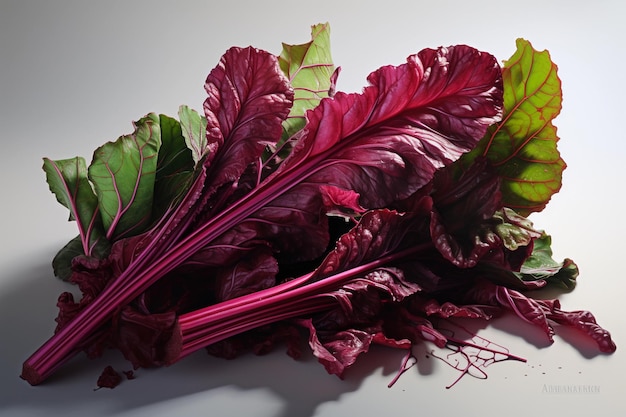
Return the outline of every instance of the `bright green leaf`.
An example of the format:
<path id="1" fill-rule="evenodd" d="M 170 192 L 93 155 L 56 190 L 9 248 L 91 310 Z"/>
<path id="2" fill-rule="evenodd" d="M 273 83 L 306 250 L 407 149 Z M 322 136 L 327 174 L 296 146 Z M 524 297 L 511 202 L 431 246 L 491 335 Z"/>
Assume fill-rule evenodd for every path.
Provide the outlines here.
<path id="1" fill-rule="evenodd" d="M 193 161 L 196 163 L 202 158 L 207 151 L 207 141 L 206 136 L 207 120 L 194 110 L 184 105 L 179 108 L 179 117 L 183 135 L 187 146 L 191 150 Z"/>
<path id="2" fill-rule="evenodd" d="M 103 224 L 109 240 L 127 235 L 138 233 L 150 224 L 158 159 L 158 153 L 161 143 L 160 121 L 158 116 L 154 114 L 149 114 L 135 123 L 135 129 L 134 133 L 122 136 L 114 142 L 109 142 L 97 149 L 94 153 L 94 158 L 88 170 L 89 178 L 93 184 L 98 198 L 98 204 Z"/>
<path id="3" fill-rule="evenodd" d="M 330 46 L 330 25 L 326 23 L 312 26 L 311 35 L 311 41 L 305 44 L 293 45 L 283 43 L 283 48 L 279 58 L 279 65 L 294 89 L 295 97 L 293 106 L 287 119 L 283 125 L 285 131 L 284 138 L 288 138 L 301 129 L 305 123 L 304 115 L 306 111 L 317 106 L 322 98 L 328 97 L 332 82 L 332 78 L 335 68 L 332 61 Z"/>
<path id="4" fill-rule="evenodd" d="M 54 161 L 44 157 L 43 169 L 46 174 L 46 179 L 49 186 L 50 190 L 61 204 L 70 210 L 70 221 L 79 219 L 79 228 L 86 228 L 97 209 L 97 199 L 88 181 L 86 164 L 84 159 L 80 157 Z M 83 203 L 78 205 L 78 200 Z"/>
<path id="5" fill-rule="evenodd" d="M 84 254 L 89 255 L 98 241 L 104 240 L 103 232 L 98 213 L 98 200 L 87 177 L 87 167 L 84 159 L 80 157 L 54 161 L 44 157 L 43 169 L 46 174 L 46 179 L 50 189 L 60 203 L 70 210 L 69 220 L 77 222 L 82 250 Z"/>
<path id="6" fill-rule="evenodd" d="M 558 135 L 552 121 L 560 112 L 562 99 L 561 84 L 557 74 L 557 68 L 547 51 L 537 52 L 527 40 L 517 39 L 517 51 L 503 66 L 504 114 L 501 122 L 491 127 L 485 136 L 474 150 L 463 158 L 465 164 L 481 155 L 487 157 L 495 167 L 502 180 L 502 192 L 504 204 L 525 215 L 542 210 L 551 198 L 561 187 L 562 173 L 566 166 L 557 149 Z"/>

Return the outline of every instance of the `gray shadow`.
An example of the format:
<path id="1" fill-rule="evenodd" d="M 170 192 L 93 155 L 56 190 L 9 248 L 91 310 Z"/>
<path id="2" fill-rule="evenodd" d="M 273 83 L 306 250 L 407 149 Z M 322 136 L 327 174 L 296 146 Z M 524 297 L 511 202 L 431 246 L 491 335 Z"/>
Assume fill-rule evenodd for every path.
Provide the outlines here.
<path id="1" fill-rule="evenodd" d="M 284 405 L 277 417 L 312 416 L 320 404 L 339 400 L 342 395 L 356 391 L 367 376 L 375 372 L 383 372 L 391 381 L 405 352 L 387 348 L 374 348 L 346 372 L 344 380 L 328 374 L 306 348 L 304 357 L 296 361 L 286 355 L 280 348 L 265 356 L 245 355 L 235 360 L 216 359 L 201 351 L 167 368 L 134 371 L 137 379 L 125 381 L 113 390 L 105 389 L 94 391 L 97 379 L 104 367 L 110 364 L 118 370 L 128 370 L 132 367 L 115 351 L 108 352 L 101 358 L 89 359 L 83 354 L 79 354 L 67 363 L 43 384 L 33 388 L 19 377 L 23 361 L 51 335 L 55 327 L 56 299 L 61 292 L 74 289 L 72 285 L 61 282 L 53 276 L 49 261 L 55 253 L 56 249 L 35 251 L 28 255 L 29 263 L 11 259 L 11 267 L 3 274 L 14 284 L 4 288 L 0 296 L 0 333 L 3 339 L 0 345 L 0 415 L 20 415 L 73 416 L 96 415 L 104 409 L 104 415 L 124 414 L 134 409 L 148 408 L 163 402 L 196 394 L 218 392 L 225 387 L 239 390 L 243 396 L 247 392 L 263 390 L 278 398 Z"/>

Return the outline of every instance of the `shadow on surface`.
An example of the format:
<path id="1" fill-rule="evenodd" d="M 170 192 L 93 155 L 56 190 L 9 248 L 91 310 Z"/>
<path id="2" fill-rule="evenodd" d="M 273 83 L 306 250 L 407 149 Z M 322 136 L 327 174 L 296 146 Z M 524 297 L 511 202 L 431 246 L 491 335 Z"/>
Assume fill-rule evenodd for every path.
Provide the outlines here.
<path id="1" fill-rule="evenodd" d="M 344 396 L 360 389 L 367 378 L 374 374 L 383 375 L 376 382 L 383 381 L 377 391 L 384 392 L 398 371 L 405 352 L 376 346 L 348 370 L 344 381 L 328 374 L 309 352 L 300 361 L 294 361 L 279 348 L 273 353 L 263 356 L 247 355 L 231 361 L 211 357 L 201 351 L 168 368 L 136 371 L 137 379 L 124 382 L 114 390 L 104 389 L 93 391 L 98 377 L 105 366 L 112 365 L 118 370 L 130 370 L 130 365 L 116 352 L 109 352 L 102 358 L 90 361 L 82 354 L 71 360 L 43 385 L 34 388 L 19 378 L 22 362 L 52 334 L 55 325 L 56 299 L 60 293 L 73 287 L 54 278 L 49 262 L 55 251 L 51 249 L 28 254 L 5 263 L 3 270 L 4 279 L 0 294 L 0 331 L 3 337 L 0 347 L 0 415 L 57 416 L 149 416 L 154 417 L 180 413 L 194 416 L 200 409 L 186 410 L 191 404 L 208 413 L 218 410 L 221 417 L 228 415 L 238 416 L 245 415 L 281 417 L 303 416 L 308 417 L 315 415 L 323 404 L 341 401 Z M 502 317 L 491 322 L 464 320 L 463 325 L 474 335 L 487 326 L 512 334 L 539 348 L 551 346 L 546 337 L 539 329 L 511 315 Z M 570 329 L 557 328 L 558 342 L 574 344 L 585 359 L 598 354 L 592 342 Z M 441 367 L 435 359 L 425 360 L 431 347 L 418 345 L 413 352 L 418 359 L 415 369 L 423 377 L 434 376 Z"/>
<path id="2" fill-rule="evenodd" d="M 72 286 L 53 277 L 49 261 L 54 254 L 54 249 L 28 255 L 28 262 L 12 259 L 5 269 L 5 276 L 11 284 L 3 286 L 0 295 L 0 331 L 3 335 L 0 354 L 0 415 L 39 415 L 68 417 L 88 414 L 95 417 L 99 415 L 154 415 L 154 406 L 173 400 L 175 404 L 191 396 L 210 407 L 212 399 L 222 395 L 225 389 L 237 391 L 243 405 L 248 401 L 248 395 L 260 392 L 279 403 L 272 415 L 283 417 L 312 416 L 320 404 L 339 400 L 342 395 L 357 390 L 367 376 L 379 371 L 393 379 L 404 353 L 392 349 L 376 348 L 367 354 L 367 360 L 360 360 L 349 370 L 344 381 L 328 374 L 312 355 L 308 354 L 301 360 L 295 361 L 278 348 L 275 352 L 262 356 L 247 355 L 230 361 L 211 357 L 201 351 L 167 368 L 136 371 L 137 379 L 126 381 L 113 390 L 103 389 L 94 392 L 97 378 L 106 365 L 112 365 L 118 370 L 130 370 L 130 365 L 116 352 L 107 352 L 103 358 L 91 360 L 80 354 L 67 363 L 44 384 L 33 388 L 19 377 L 23 361 L 52 334 L 55 324 L 57 296 L 63 291 L 72 290 Z"/>

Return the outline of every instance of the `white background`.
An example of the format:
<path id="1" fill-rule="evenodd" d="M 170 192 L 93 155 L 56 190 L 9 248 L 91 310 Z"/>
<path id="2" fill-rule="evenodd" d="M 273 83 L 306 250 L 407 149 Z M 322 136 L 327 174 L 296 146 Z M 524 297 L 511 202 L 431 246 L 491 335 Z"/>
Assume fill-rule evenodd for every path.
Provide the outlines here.
<path id="1" fill-rule="evenodd" d="M 303 417 L 401 415 L 548 415 L 554 412 L 571 417 L 596 414 L 621 415 L 626 409 L 623 393 L 625 327 L 624 226 L 625 203 L 622 197 L 626 156 L 624 129 L 625 9 L 620 1 L 384 1 L 154 1 L 60 1 L 0 0 L 0 391 L 0 415 L 13 416 L 256 416 Z M 60 246 L 75 235 L 75 224 L 66 222 L 67 212 L 48 191 L 41 165 L 43 156 L 58 159 L 82 155 L 89 161 L 94 148 L 132 130 L 131 122 L 151 111 L 175 115 L 180 104 L 202 109 L 204 79 L 228 47 L 252 45 L 279 54 L 282 43 L 308 42 L 311 24 L 330 21 L 334 63 L 342 67 L 338 90 L 360 91 L 368 73 L 385 64 L 401 64 L 408 55 L 427 47 L 465 43 L 506 59 L 514 52 L 516 37 L 529 39 L 537 49 L 549 49 L 563 82 L 564 108 L 557 120 L 561 153 L 568 164 L 562 189 L 543 213 L 532 217 L 536 225 L 552 234 L 556 258 L 572 257 L 582 270 L 577 289 L 560 297 L 565 310 L 588 309 L 612 332 L 619 349 L 613 356 L 595 355 L 589 343 L 572 346 L 577 337 L 567 332 L 548 347 L 538 332 L 515 320 L 500 320 L 480 333 L 528 359 L 527 363 L 506 362 L 489 368 L 489 380 L 466 378 L 451 390 L 444 389 L 457 375 L 439 361 L 423 359 L 392 388 L 387 388 L 403 354 L 379 348 L 361 359 L 343 381 L 329 375 L 310 356 L 295 362 L 280 351 L 265 357 L 246 357 L 233 361 L 217 360 L 200 352 L 169 368 L 138 372 L 138 378 L 111 390 L 93 391 L 97 376 L 106 364 L 127 366 L 115 353 L 95 362 L 79 356 L 47 383 L 34 388 L 18 378 L 23 360 L 52 334 L 56 297 L 68 287 L 53 277 L 49 261 Z M 563 385 L 592 387 L 593 393 L 550 394 L 544 390 Z"/>

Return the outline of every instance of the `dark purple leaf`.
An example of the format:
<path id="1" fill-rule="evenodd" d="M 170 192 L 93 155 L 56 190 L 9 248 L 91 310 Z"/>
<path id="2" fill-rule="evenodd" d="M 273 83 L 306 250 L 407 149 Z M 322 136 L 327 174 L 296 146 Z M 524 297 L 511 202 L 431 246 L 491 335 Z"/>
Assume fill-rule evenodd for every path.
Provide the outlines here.
<path id="1" fill-rule="evenodd" d="M 203 190 L 204 207 L 209 203 L 208 199 L 221 187 L 237 181 L 242 175 L 249 165 L 260 158 L 266 146 L 276 143 L 280 139 L 282 132 L 282 124 L 288 114 L 293 102 L 294 94 L 288 80 L 282 73 L 279 67 L 277 58 L 271 54 L 251 47 L 245 48 L 233 47 L 224 54 L 217 67 L 213 69 L 207 78 L 205 87 L 208 97 L 204 103 L 204 110 L 207 121 L 207 145 L 205 165 L 210 165 L 210 170 L 207 180 L 208 189 Z"/>
<path id="2" fill-rule="evenodd" d="M 455 175 L 456 167 L 445 168 L 439 171 L 433 181 L 433 190 L 431 194 L 434 206 L 431 223 L 431 234 L 435 245 L 445 258 L 458 267 L 465 268 L 476 266 L 481 259 L 497 266 L 512 270 L 518 270 L 532 251 L 533 240 L 541 236 L 541 232 L 534 229 L 529 221 L 502 206 L 500 187 L 500 180 L 486 160 L 478 159 L 473 165 L 459 176 Z"/>
<path id="3" fill-rule="evenodd" d="M 119 385 L 122 381 L 122 376 L 110 365 L 105 367 L 105 368 L 99 377 L 97 381 L 97 386 L 100 388 L 108 388 L 112 389 Z"/>
<path id="4" fill-rule="evenodd" d="M 428 316 L 431 316 L 445 318 L 467 318 L 488 320 L 490 319 L 499 313 L 499 309 L 494 307 L 476 304 L 461 305 L 457 305 L 449 301 L 441 303 L 434 299 L 420 299 L 420 297 L 415 297 L 411 305 L 414 310 L 421 311 Z"/>
<path id="5" fill-rule="evenodd" d="M 549 300 L 539 300 L 530 298 L 518 291 L 486 282 L 479 282 L 467 295 L 470 301 L 498 306 L 512 312 L 523 320 L 541 329 L 552 343 L 555 330 L 552 324 L 556 323 L 579 330 L 593 339 L 603 353 L 611 353 L 616 350 L 616 346 L 611 337 L 610 333 L 597 324 L 594 316 L 589 311 L 578 311 L 568 312 L 560 310 L 560 303 L 557 299 Z"/>
<path id="6" fill-rule="evenodd" d="M 595 341 L 601 352 L 608 353 L 616 352 L 616 346 L 609 332 L 600 326 L 591 312 L 587 311 L 565 311 L 561 310 L 559 300 L 538 300 L 538 302 L 544 309 L 548 319 L 560 325 L 573 328 L 585 334 Z"/>
<path id="7" fill-rule="evenodd" d="M 338 332 L 320 332 L 314 326 L 311 320 L 301 320 L 299 323 L 309 330 L 309 345 L 320 363 L 324 366 L 328 373 L 343 378 L 345 370 L 354 363 L 359 355 L 368 351 L 373 339 L 373 335 L 368 332 L 354 329 L 350 329 Z"/>
<path id="8" fill-rule="evenodd" d="M 145 314 L 127 305 L 121 312 L 114 322 L 113 331 L 116 346 L 132 364 L 135 368 L 144 367 L 144 368 L 169 364 L 177 358 L 181 347 L 180 333 L 177 327 L 177 318 L 175 313 Z"/>
<path id="9" fill-rule="evenodd" d="M 256 249 L 247 255 L 242 257 L 235 265 L 218 268 L 215 275 L 215 296 L 219 302 L 255 292 L 275 285 L 276 281 L 275 277 L 278 272 L 278 264 L 275 258 L 273 257 L 269 248 L 265 247 L 265 250 L 260 249 Z"/>

